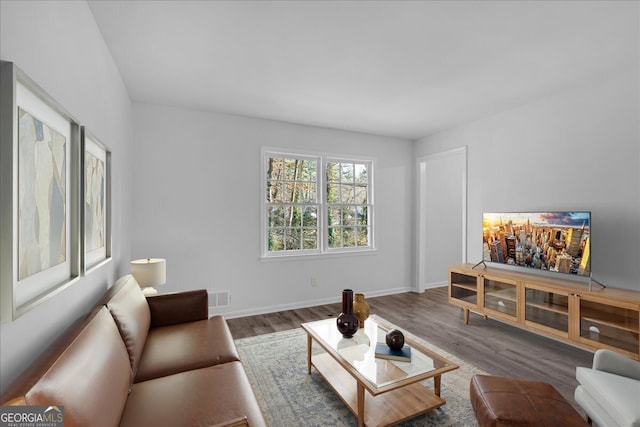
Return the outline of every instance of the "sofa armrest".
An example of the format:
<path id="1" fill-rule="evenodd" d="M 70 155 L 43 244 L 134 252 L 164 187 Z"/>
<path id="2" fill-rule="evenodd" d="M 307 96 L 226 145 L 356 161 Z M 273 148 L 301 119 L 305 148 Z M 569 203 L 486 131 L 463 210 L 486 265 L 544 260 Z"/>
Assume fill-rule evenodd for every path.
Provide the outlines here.
<path id="1" fill-rule="evenodd" d="M 247 417 L 246 416 L 242 416 L 214 424 L 209 427 L 234 427 L 249 426 Z"/>
<path id="2" fill-rule="evenodd" d="M 208 295 L 205 289 L 149 296 L 147 298 L 151 316 L 150 323 L 151 328 L 195 321 L 204 320 L 208 319 Z"/>
<path id="3" fill-rule="evenodd" d="M 594 355 L 593 364 L 593 369 L 610 373 L 638 380 L 640 380 L 640 362 L 634 360 L 607 349 L 598 349 Z"/>

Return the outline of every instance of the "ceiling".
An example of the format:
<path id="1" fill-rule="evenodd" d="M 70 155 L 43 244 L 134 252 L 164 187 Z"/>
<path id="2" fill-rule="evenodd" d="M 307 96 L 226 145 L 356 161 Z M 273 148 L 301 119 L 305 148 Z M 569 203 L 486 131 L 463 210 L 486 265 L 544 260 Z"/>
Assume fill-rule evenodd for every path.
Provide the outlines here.
<path id="1" fill-rule="evenodd" d="M 629 66 L 638 66 L 639 46 L 639 3 L 635 1 L 319 1 L 88 1 L 89 5 L 133 101 L 233 114 L 413 139 L 418 139 L 457 125 L 501 112 L 586 83 Z"/>

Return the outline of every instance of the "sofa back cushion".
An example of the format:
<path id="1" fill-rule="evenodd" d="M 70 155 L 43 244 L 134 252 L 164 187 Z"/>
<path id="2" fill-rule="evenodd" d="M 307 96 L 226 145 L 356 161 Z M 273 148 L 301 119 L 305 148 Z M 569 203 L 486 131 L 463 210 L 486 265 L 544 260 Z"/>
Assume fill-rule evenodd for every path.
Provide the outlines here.
<path id="1" fill-rule="evenodd" d="M 112 427 L 118 425 L 125 406 L 132 374 L 126 350 L 114 321 L 104 306 L 89 322 L 26 395 L 26 404 L 40 406 L 64 406 L 65 426 L 107 426 Z"/>
<path id="2" fill-rule="evenodd" d="M 129 357 L 132 371 L 135 376 L 150 326 L 150 312 L 148 304 L 144 295 L 137 282 L 131 275 L 127 275 L 117 281 L 114 286 L 118 286 L 122 285 L 121 289 L 108 301 L 107 306 L 116 323 L 126 347 Z"/>

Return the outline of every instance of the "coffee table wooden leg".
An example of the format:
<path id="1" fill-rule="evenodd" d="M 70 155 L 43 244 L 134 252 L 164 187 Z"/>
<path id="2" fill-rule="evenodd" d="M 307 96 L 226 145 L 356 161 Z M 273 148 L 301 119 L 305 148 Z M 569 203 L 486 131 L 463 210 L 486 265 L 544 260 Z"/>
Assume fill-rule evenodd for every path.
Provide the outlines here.
<path id="1" fill-rule="evenodd" d="M 312 338 L 310 334 L 307 334 L 307 358 L 308 374 L 311 374 L 311 368 L 312 344 Z"/>
<path id="2" fill-rule="evenodd" d="M 464 322 L 466 324 L 468 324 L 469 320 L 469 309 L 465 308 L 463 308 L 463 312 Z"/>
<path id="3" fill-rule="evenodd" d="M 439 397 L 440 397 L 441 391 L 441 376 L 439 375 L 435 376 L 434 377 L 434 393 Z"/>
<path id="4" fill-rule="evenodd" d="M 364 386 L 358 382 L 357 387 L 357 409 L 358 427 L 364 427 L 364 415 L 365 405 Z"/>

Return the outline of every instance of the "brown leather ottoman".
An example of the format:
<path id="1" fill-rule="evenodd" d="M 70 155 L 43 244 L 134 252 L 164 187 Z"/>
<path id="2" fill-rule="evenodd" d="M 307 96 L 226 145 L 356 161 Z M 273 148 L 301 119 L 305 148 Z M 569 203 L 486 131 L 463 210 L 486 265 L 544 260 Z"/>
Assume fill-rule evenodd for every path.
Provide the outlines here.
<path id="1" fill-rule="evenodd" d="M 471 380 L 470 389 L 470 397 L 477 421 L 481 427 L 516 426 L 557 427 L 587 426 L 589 425 L 571 405 L 561 395 L 554 387 L 547 383 L 483 375 L 474 375 Z"/>

